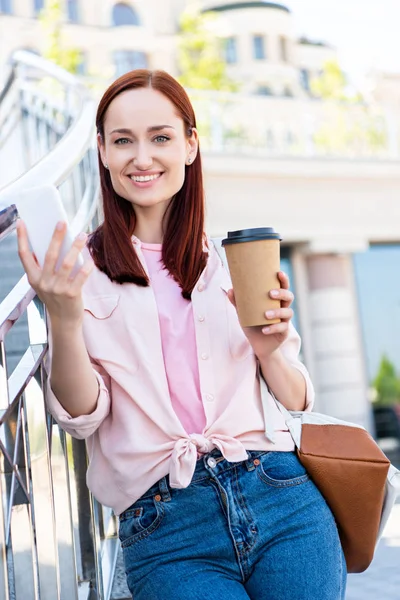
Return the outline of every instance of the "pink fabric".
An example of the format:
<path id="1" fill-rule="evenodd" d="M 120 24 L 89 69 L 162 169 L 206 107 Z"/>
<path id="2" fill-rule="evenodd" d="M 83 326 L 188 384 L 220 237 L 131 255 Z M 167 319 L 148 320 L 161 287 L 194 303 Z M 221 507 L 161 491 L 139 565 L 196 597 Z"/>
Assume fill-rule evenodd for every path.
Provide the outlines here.
<path id="1" fill-rule="evenodd" d="M 206 420 L 200 390 L 199 372 L 192 303 L 182 297 L 180 287 L 163 267 L 162 258 L 162 244 L 149 244 L 141 243 L 141 247 L 147 266 L 158 309 L 162 347 L 166 373 L 172 406 L 184 428 L 189 434 L 202 432 L 206 424 Z"/>
<path id="2" fill-rule="evenodd" d="M 203 318 L 194 320 L 200 389 L 206 420 L 202 433 L 192 434 L 186 430 L 173 407 L 165 367 L 157 305 L 152 286 L 142 287 L 132 284 L 121 285 L 111 282 L 105 274 L 94 268 L 84 287 L 83 299 L 85 311 L 83 333 L 88 353 L 99 384 L 98 404 L 93 413 L 74 418 L 61 406 L 48 384 L 46 401 L 48 408 L 62 428 L 76 438 L 86 439 L 89 462 L 86 483 L 98 501 L 113 508 L 117 516 L 144 494 L 152 485 L 167 474 L 173 487 L 186 487 L 190 483 L 199 454 L 218 448 L 227 460 L 233 462 L 247 459 L 247 450 L 291 451 L 295 447 L 282 415 L 271 396 L 267 396 L 272 421 L 268 427 L 274 432 L 275 444 L 267 436 L 255 355 L 239 324 L 236 312 L 226 294 L 232 286 L 230 278 L 211 242 L 210 246 L 208 262 L 192 293 L 193 314 Z M 307 406 L 311 409 L 314 397 L 313 388 L 306 369 L 299 360 L 300 338 L 292 326 L 289 335 L 280 350 L 285 359 L 302 373 L 307 385 Z M 143 267 L 147 268 L 140 241 L 133 237 L 133 243 Z M 51 368 L 51 339 L 50 335 L 47 370 Z"/>

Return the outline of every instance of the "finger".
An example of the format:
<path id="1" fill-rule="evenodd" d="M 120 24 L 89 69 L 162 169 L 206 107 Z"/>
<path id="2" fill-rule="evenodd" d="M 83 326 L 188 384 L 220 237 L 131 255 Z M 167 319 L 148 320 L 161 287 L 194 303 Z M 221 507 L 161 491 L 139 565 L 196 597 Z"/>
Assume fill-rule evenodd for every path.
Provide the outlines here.
<path id="1" fill-rule="evenodd" d="M 34 257 L 30 249 L 26 228 L 25 224 L 22 220 L 18 220 L 17 225 L 17 232 L 18 252 L 21 262 L 28 277 L 29 283 L 32 285 L 37 281 L 41 274 L 41 270 Z"/>
<path id="2" fill-rule="evenodd" d="M 262 333 L 266 335 L 276 334 L 280 334 L 288 332 L 288 330 L 289 326 L 287 321 L 284 321 L 276 324 L 268 325 L 262 328 Z"/>
<path id="3" fill-rule="evenodd" d="M 235 308 L 236 308 L 236 304 L 235 297 L 233 289 L 231 289 L 227 291 L 228 298 Z"/>
<path id="4" fill-rule="evenodd" d="M 74 278 L 71 284 L 71 294 L 76 295 L 80 292 L 84 284 L 93 270 L 94 266 L 94 262 L 92 258 L 89 258 L 83 265 Z"/>
<path id="5" fill-rule="evenodd" d="M 294 301 L 294 297 L 293 293 L 289 290 L 287 289 L 281 288 L 278 290 L 272 290 L 269 292 L 269 296 L 273 298 L 281 301 L 282 307 L 289 307 L 292 303 Z"/>
<path id="6" fill-rule="evenodd" d="M 47 251 L 45 257 L 43 268 L 43 274 L 45 278 L 53 277 L 59 256 L 61 248 L 64 238 L 66 234 L 67 227 L 65 222 L 60 221 L 56 226 Z"/>
<path id="7" fill-rule="evenodd" d="M 279 271 L 278 273 L 278 277 L 280 281 L 281 285 L 281 288 L 288 289 L 289 289 L 290 285 L 290 280 L 288 275 L 282 271 Z"/>
<path id="8" fill-rule="evenodd" d="M 65 256 L 63 261 L 57 274 L 60 279 L 66 279 L 70 278 L 72 272 L 75 266 L 79 256 L 79 254 L 85 246 L 87 238 L 86 233 L 82 232 L 75 239 L 69 250 Z"/>
<path id="9" fill-rule="evenodd" d="M 265 313 L 266 318 L 270 320 L 278 318 L 282 320 L 287 321 L 293 318 L 293 310 L 290 308 L 281 308 L 274 310 L 270 310 Z"/>

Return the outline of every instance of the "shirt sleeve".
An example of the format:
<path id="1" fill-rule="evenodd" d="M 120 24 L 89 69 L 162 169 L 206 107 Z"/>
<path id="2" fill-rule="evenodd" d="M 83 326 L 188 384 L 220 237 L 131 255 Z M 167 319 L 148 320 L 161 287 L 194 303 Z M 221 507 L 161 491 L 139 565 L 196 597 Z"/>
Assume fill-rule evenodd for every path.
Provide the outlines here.
<path id="1" fill-rule="evenodd" d="M 308 371 L 299 358 L 301 345 L 301 338 L 291 322 L 289 324 L 289 334 L 286 340 L 281 346 L 281 351 L 283 355 L 289 363 L 292 366 L 298 370 L 304 377 L 306 385 L 306 405 L 304 410 L 310 412 L 313 408 L 315 397 L 315 391 Z"/>
<path id="2" fill-rule="evenodd" d="M 49 342 L 49 348 L 45 363 L 45 369 L 47 373 L 46 398 L 46 405 L 49 412 L 60 426 L 64 430 L 72 436 L 78 439 L 85 439 L 92 435 L 99 427 L 110 412 L 111 404 L 110 378 L 105 369 L 91 359 L 92 368 L 98 382 L 99 392 L 98 390 L 97 404 L 95 410 L 90 414 L 77 417 L 72 417 L 63 407 L 52 390 L 50 382 L 51 362 L 52 351 L 51 342 L 51 333 L 49 328 L 48 338 Z"/>

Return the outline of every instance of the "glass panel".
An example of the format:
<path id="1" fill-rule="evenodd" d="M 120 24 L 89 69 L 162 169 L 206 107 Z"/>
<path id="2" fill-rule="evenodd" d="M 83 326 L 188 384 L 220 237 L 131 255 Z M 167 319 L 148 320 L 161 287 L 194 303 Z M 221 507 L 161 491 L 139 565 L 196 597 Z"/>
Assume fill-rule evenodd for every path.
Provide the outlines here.
<path id="1" fill-rule="evenodd" d="M 371 247 L 367 252 L 354 254 L 354 264 L 359 305 L 361 324 L 365 345 L 366 358 L 369 380 L 372 381 L 376 376 L 382 358 L 385 354 L 393 364 L 397 372 L 400 370 L 400 280 L 396 275 L 400 261 L 400 245 L 379 245 Z"/>
<path id="2" fill-rule="evenodd" d="M 272 96 L 273 94 L 272 89 L 267 85 L 260 85 L 256 90 L 256 92 L 254 92 L 258 95 L 267 96 Z"/>
<path id="3" fill-rule="evenodd" d="M 67 0 L 67 11 L 68 19 L 70 22 L 77 23 L 79 22 L 79 17 L 78 4 L 77 0 Z"/>
<path id="4" fill-rule="evenodd" d="M 12 0 L 0 0 L 0 12 L 6 14 L 12 14 L 13 12 Z"/>
<path id="5" fill-rule="evenodd" d="M 264 37 L 260 35 L 255 35 L 253 38 L 253 43 L 254 57 L 256 60 L 260 60 L 265 59 L 265 52 Z"/>
<path id="6" fill-rule="evenodd" d="M 281 260 L 280 262 L 281 266 L 281 270 L 286 273 L 289 277 L 290 283 L 290 289 L 294 294 L 295 298 L 293 303 L 291 307 L 294 312 L 294 316 L 292 322 L 297 331 L 300 333 L 299 328 L 299 323 L 297 315 L 296 304 L 296 296 L 295 285 L 292 267 L 290 257 L 291 249 L 284 246 L 281 250 Z"/>
<path id="7" fill-rule="evenodd" d="M 225 58 L 227 63 L 232 64 L 237 62 L 237 56 L 236 39 L 232 37 L 225 39 Z"/>
<path id="8" fill-rule="evenodd" d="M 116 76 L 118 77 L 132 70 L 142 68 L 147 68 L 148 64 L 147 57 L 145 53 L 140 51 L 130 50 L 120 50 L 114 52 L 114 61 L 116 72 Z"/>
<path id="9" fill-rule="evenodd" d="M 306 69 L 301 69 L 300 72 L 300 82 L 302 86 L 306 91 L 310 91 L 310 74 L 308 70 Z"/>
<path id="10" fill-rule="evenodd" d="M 39 15 L 38 14 L 44 7 L 44 0 L 34 0 L 34 9 L 35 15 Z"/>
<path id="11" fill-rule="evenodd" d="M 130 6 L 126 4 L 122 3 L 118 3 L 113 7 L 112 16 L 112 22 L 114 26 L 119 26 L 132 25 L 137 26 L 141 25 L 139 17 L 136 11 Z"/>

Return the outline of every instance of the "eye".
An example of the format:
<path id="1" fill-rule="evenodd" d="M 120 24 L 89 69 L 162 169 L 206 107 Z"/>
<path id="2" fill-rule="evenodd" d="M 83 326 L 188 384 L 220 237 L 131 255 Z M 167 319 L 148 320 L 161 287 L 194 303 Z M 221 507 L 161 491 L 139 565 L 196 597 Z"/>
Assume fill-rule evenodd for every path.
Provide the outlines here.
<path id="1" fill-rule="evenodd" d="M 127 138 L 119 138 L 115 140 L 114 144 L 119 145 L 123 145 L 130 142 L 129 141 Z"/>
<path id="2" fill-rule="evenodd" d="M 170 138 L 168 136 L 164 135 L 159 135 L 154 138 L 154 140 L 155 142 L 160 143 L 164 143 L 170 140 Z"/>

